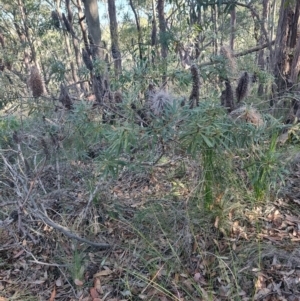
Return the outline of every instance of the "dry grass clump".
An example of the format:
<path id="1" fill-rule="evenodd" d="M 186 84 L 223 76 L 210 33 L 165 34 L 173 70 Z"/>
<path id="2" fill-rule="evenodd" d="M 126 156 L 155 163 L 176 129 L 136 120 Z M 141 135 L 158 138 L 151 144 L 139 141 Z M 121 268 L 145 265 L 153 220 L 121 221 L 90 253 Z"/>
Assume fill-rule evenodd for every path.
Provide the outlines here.
<path id="1" fill-rule="evenodd" d="M 32 92 L 32 96 L 35 98 L 37 98 L 44 94 L 44 86 L 42 78 L 40 73 L 37 67 L 36 66 L 32 66 L 30 72 L 30 74 L 28 80 L 28 85 Z"/>
<path id="2" fill-rule="evenodd" d="M 257 126 L 262 126 L 264 122 L 262 117 L 260 113 L 254 108 L 252 107 L 243 106 L 235 110 L 230 113 L 230 116 L 237 121 L 242 121 L 247 122 L 253 124 Z"/>
<path id="3" fill-rule="evenodd" d="M 155 93 L 151 94 L 150 99 L 150 105 L 149 103 L 150 109 L 154 115 L 159 116 L 161 116 L 165 110 L 167 106 L 172 104 L 173 100 L 172 96 L 170 94 L 163 90 L 162 90 Z"/>

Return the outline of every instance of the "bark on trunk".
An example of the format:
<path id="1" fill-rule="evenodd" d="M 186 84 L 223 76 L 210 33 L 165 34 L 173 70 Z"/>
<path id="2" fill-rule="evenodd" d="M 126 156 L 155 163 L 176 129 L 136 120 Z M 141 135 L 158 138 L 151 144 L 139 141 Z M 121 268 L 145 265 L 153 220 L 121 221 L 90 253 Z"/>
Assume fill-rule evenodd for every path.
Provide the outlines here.
<path id="1" fill-rule="evenodd" d="M 117 21 L 116 12 L 115 0 L 108 0 L 108 7 L 110 23 L 111 46 L 112 56 L 114 60 L 114 62 L 115 74 L 117 78 L 120 73 L 121 75 L 122 67 L 121 55 L 119 47 L 118 29 L 118 25 Z"/>

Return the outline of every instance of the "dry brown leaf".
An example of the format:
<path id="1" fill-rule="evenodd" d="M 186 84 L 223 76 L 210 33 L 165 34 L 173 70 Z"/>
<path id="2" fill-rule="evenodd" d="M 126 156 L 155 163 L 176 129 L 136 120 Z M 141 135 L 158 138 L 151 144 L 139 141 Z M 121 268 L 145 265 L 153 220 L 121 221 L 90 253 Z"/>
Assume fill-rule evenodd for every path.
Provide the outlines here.
<path id="1" fill-rule="evenodd" d="M 264 288 L 260 290 L 254 295 L 254 300 L 264 300 L 264 296 L 265 298 L 271 291 L 271 290 L 267 288 Z"/>
<path id="2" fill-rule="evenodd" d="M 21 251 L 20 251 L 15 255 L 12 257 L 15 259 L 21 256 L 25 251 L 23 248 Z"/>
<path id="3" fill-rule="evenodd" d="M 54 286 L 53 290 L 50 297 L 49 301 L 55 301 L 56 293 L 56 287 Z"/>
<path id="4" fill-rule="evenodd" d="M 94 301 L 94 299 L 99 297 L 99 295 L 96 289 L 92 287 L 91 289 L 90 287 L 90 294 L 93 299 Z"/>
<path id="5" fill-rule="evenodd" d="M 79 280 L 80 279 L 75 279 L 74 282 L 77 286 L 82 286 L 83 285 L 83 281 Z"/>
<path id="6" fill-rule="evenodd" d="M 101 276 L 107 276 L 113 273 L 114 272 L 109 269 L 104 269 L 106 270 L 103 270 L 99 272 L 94 275 L 94 278 Z"/>
<path id="7" fill-rule="evenodd" d="M 98 293 L 102 294 L 104 293 L 101 285 L 100 279 L 98 277 L 94 279 L 94 287 L 97 291 Z"/>

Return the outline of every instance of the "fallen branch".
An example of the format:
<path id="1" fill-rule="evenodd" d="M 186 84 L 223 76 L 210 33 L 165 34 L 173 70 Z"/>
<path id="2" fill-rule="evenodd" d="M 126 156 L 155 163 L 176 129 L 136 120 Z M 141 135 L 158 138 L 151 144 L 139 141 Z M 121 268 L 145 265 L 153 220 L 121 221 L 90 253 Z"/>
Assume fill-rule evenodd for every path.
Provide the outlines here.
<path id="1" fill-rule="evenodd" d="M 266 43 L 261 45 L 245 50 L 235 54 L 233 54 L 235 58 L 236 57 L 240 57 L 251 53 L 256 52 L 263 49 L 268 47 L 269 45 L 269 43 Z M 220 63 L 220 61 L 218 60 L 214 60 L 209 62 L 205 62 L 203 63 L 198 65 L 199 68 L 203 67 Z M 271 46 L 272 45 L 275 43 L 275 39 L 274 41 L 270 42 Z"/>
<path id="2" fill-rule="evenodd" d="M 35 216 L 39 218 L 45 223 L 49 226 L 61 232 L 68 237 L 72 239 L 75 239 L 81 242 L 83 242 L 92 246 L 95 247 L 102 249 L 106 249 L 111 248 L 111 245 L 104 243 L 99 243 L 93 242 L 84 238 L 78 236 L 70 231 L 69 229 L 58 224 L 57 224 L 49 218 L 43 214 L 39 211 L 40 212 L 35 212 Z"/>

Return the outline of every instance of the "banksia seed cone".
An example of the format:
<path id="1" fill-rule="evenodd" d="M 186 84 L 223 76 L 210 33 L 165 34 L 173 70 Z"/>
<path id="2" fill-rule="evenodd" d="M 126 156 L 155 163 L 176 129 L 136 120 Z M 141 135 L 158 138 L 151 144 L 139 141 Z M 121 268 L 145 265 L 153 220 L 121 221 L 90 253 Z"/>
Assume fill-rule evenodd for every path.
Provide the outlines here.
<path id="1" fill-rule="evenodd" d="M 89 34 L 88 33 L 89 46 L 89 50 L 90 54 L 95 61 L 97 53 L 97 48 L 94 43 L 94 41 L 91 35 Z"/>
<path id="2" fill-rule="evenodd" d="M 35 99 L 36 98 L 40 96 L 44 93 L 44 87 L 43 83 L 42 78 L 38 69 L 36 66 L 32 66 L 31 69 L 30 75 L 28 81 L 28 85 L 32 91 L 32 95 Z"/>
<path id="3" fill-rule="evenodd" d="M 60 22 L 58 14 L 56 11 L 52 11 L 51 13 L 52 23 L 58 30 L 60 27 Z"/>
<path id="4" fill-rule="evenodd" d="M 115 103 L 122 103 L 123 97 L 122 93 L 120 91 L 116 91 L 114 94 L 114 99 Z"/>
<path id="5" fill-rule="evenodd" d="M 70 96 L 68 92 L 66 87 L 62 84 L 61 83 L 60 90 L 59 100 L 64 106 L 64 107 L 70 110 L 73 108 L 73 104 Z"/>
<path id="6" fill-rule="evenodd" d="M 3 35 L 0 33 L 0 43 L 3 49 L 4 47 L 5 49 L 5 44 Z"/>
<path id="7" fill-rule="evenodd" d="M 191 70 L 193 84 L 192 91 L 189 98 L 190 108 L 193 108 L 199 106 L 200 87 L 200 79 L 198 67 L 194 64 L 190 66 L 190 70 Z"/>
<path id="8" fill-rule="evenodd" d="M 71 26 L 64 13 L 62 13 L 62 18 L 63 20 L 67 31 L 72 34 L 72 30 Z"/>
<path id="9" fill-rule="evenodd" d="M 225 81 L 225 86 L 226 86 L 224 91 L 222 91 L 221 100 L 221 105 L 222 105 L 227 108 L 227 111 L 230 112 L 234 109 L 234 101 L 233 92 L 230 81 L 228 80 Z"/>
<path id="10" fill-rule="evenodd" d="M 88 70 L 92 71 L 93 69 L 93 63 L 88 53 L 85 49 L 82 49 L 82 57 L 85 64 Z"/>
<path id="11" fill-rule="evenodd" d="M 92 82 L 94 93 L 96 98 L 96 102 L 99 104 L 102 104 L 103 102 L 103 93 L 102 80 L 100 76 L 94 76 Z"/>
<path id="12" fill-rule="evenodd" d="M 236 91 L 237 103 L 238 103 L 246 97 L 248 93 L 249 89 L 250 82 L 250 78 L 248 72 L 244 72 L 240 78 L 238 82 L 238 87 L 237 85 Z"/>

